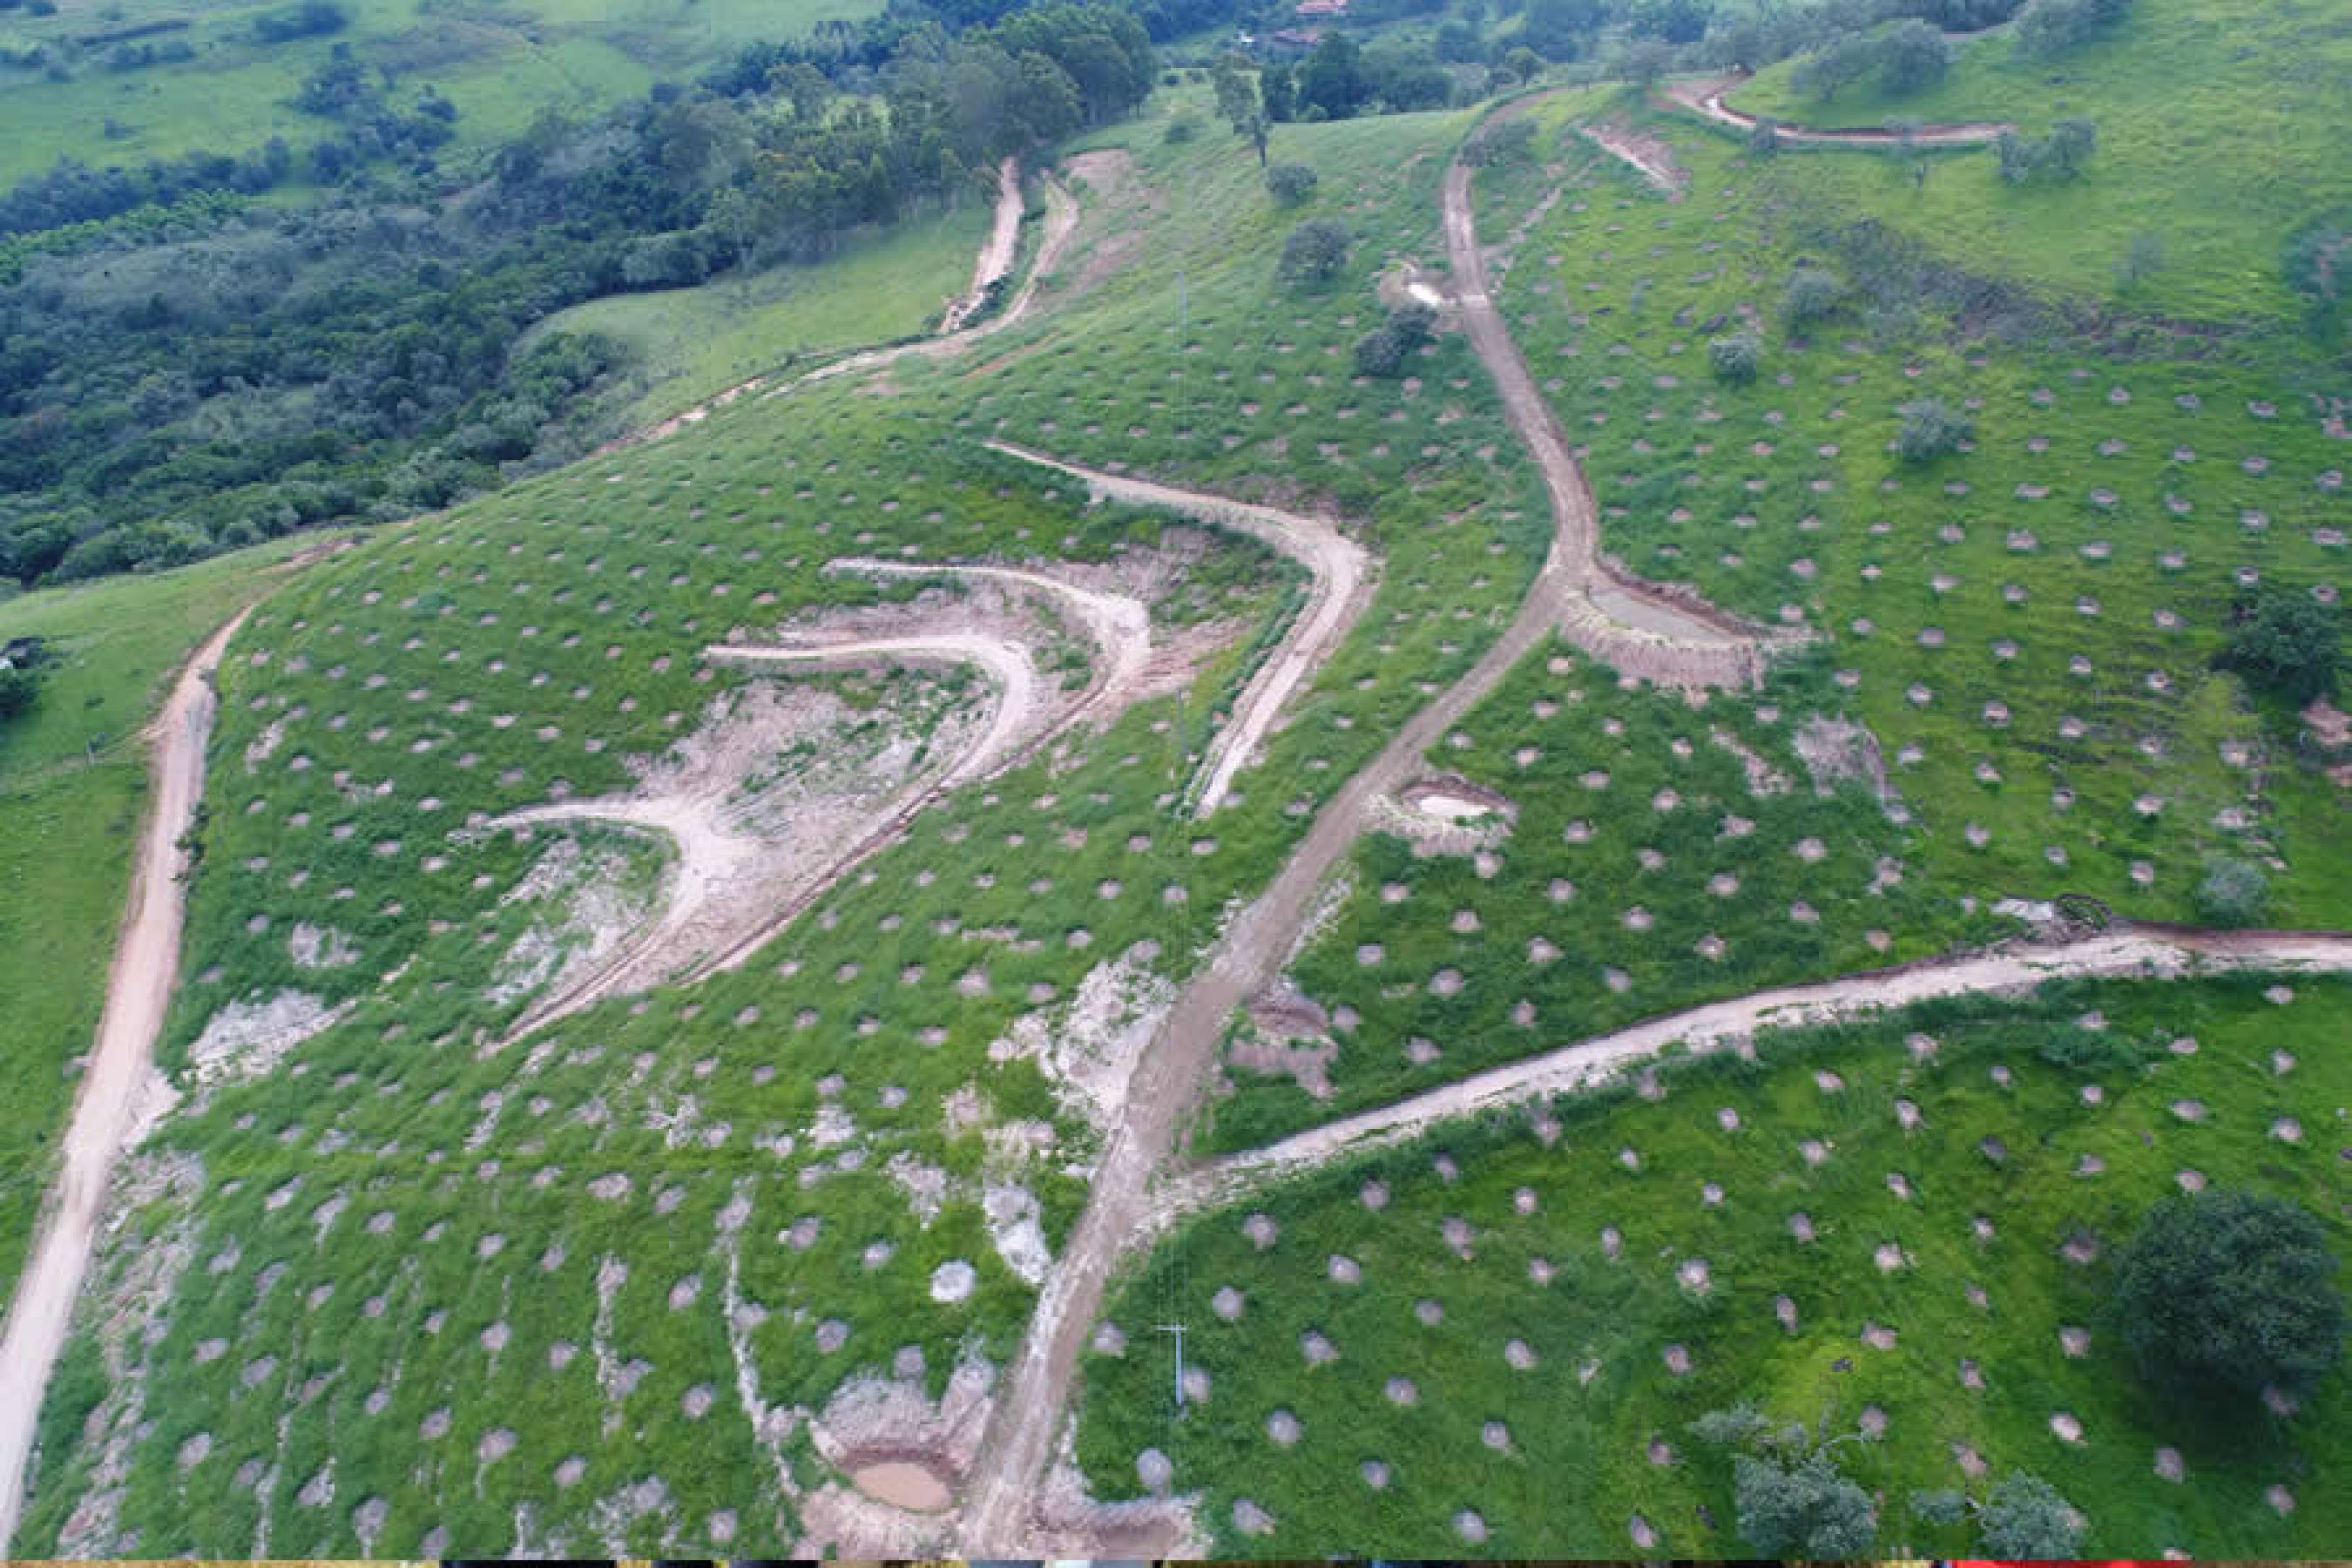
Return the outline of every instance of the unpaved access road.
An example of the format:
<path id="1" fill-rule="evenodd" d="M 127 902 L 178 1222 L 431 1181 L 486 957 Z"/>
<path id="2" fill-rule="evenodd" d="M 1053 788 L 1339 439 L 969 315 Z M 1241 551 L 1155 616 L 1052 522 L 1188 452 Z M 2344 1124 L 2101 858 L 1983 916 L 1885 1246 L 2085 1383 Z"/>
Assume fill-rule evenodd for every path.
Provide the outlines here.
<path id="1" fill-rule="evenodd" d="M 2319 932 L 2212 931 L 2137 925 L 2079 939 L 1935 959 L 1817 983 L 1771 989 L 1668 1015 L 1465 1078 L 1387 1106 L 1335 1120 L 1258 1149 L 1215 1162 L 1184 1182 L 1162 1224 L 1192 1208 L 1231 1202 L 1244 1192 L 1341 1156 L 1416 1136 L 1434 1125 L 1538 1097 L 1581 1089 L 1678 1042 L 1696 1053 L 1720 1048 L 1768 1028 L 1802 1027 L 1959 994 L 2023 994 L 2050 980 L 2064 978 L 2168 978 L 2237 971 L 2327 973 L 2352 970 L 2352 935 Z"/>
<path id="2" fill-rule="evenodd" d="M 938 329 L 940 336 L 957 331 L 985 300 L 989 289 L 1010 272 L 1016 256 L 1020 218 L 1024 208 L 1017 161 L 1008 156 L 1001 162 L 998 172 L 999 192 L 989 237 L 977 256 L 971 283 L 967 292 L 949 306 Z"/>
<path id="3" fill-rule="evenodd" d="M 152 795 L 135 853 L 130 896 L 96 1037 L 64 1141 L 58 1175 L 0 1339 L 0 1548 L 5 1548 L 18 1521 L 24 1474 L 49 1373 L 64 1344 L 76 1299 L 87 1268 L 113 1163 L 128 1131 L 174 985 L 184 910 L 186 854 L 183 841 L 194 824 L 216 700 L 210 681 L 228 641 L 249 612 L 242 612 L 214 634 L 185 665 L 152 727 Z"/>
<path id="4" fill-rule="evenodd" d="M 825 568 L 828 573 L 920 577 L 964 577 L 1025 587 L 1057 599 L 1073 610 L 1103 656 L 1103 665 L 1092 677 L 1087 707 L 1093 706 L 1097 694 L 1118 695 L 1131 690 L 1142 676 L 1151 656 L 1150 613 L 1142 602 L 1129 595 L 1083 586 L 1039 571 L 1024 568 L 947 563 L 894 562 L 861 557 L 834 559 Z"/>
<path id="5" fill-rule="evenodd" d="M 1783 142 L 1804 145 L 1884 148 L 1907 143 L 1922 147 L 1967 147 L 1989 144 L 2013 127 L 2007 122 L 1966 122 L 1922 125 L 1906 134 L 1885 129 L 1817 129 L 1775 121 L 1775 132 Z M 1680 79 L 1664 83 L 1661 89 L 1666 100 L 1719 123 L 1743 130 L 1753 130 L 1759 122 L 1758 117 L 1731 108 L 1722 100 L 1726 93 L 1748 79 L 1740 74 L 1724 77 Z"/>
<path id="6" fill-rule="evenodd" d="M 1039 279 L 1057 258 L 1076 226 L 1078 209 L 1066 189 L 1051 175 L 1042 176 L 1049 205 L 1040 248 L 1022 289 L 998 316 L 973 328 L 963 325 L 984 301 L 988 289 L 1009 271 L 1017 256 L 1019 226 L 1024 208 L 1017 161 L 1008 158 L 999 167 L 999 193 L 989 235 L 976 257 L 972 288 L 948 306 L 936 336 L 889 348 L 858 351 L 775 386 L 765 374 L 741 382 L 649 426 L 616 437 L 597 449 L 598 457 L 664 437 L 699 422 L 747 395 L 778 395 L 811 383 L 880 367 L 908 354 L 923 353 L 934 356 L 953 353 L 1013 323 L 1028 313 Z"/>
<path id="7" fill-rule="evenodd" d="M 990 440 L 989 448 L 1082 480 L 1095 497 L 1171 510 L 1250 535 L 1306 568 L 1311 584 L 1307 604 L 1274 653 L 1251 679 L 1236 706 L 1235 714 L 1214 741 L 1195 816 L 1206 817 L 1229 795 L 1234 778 L 1255 753 L 1288 700 L 1332 653 L 1372 595 L 1374 572 L 1371 555 L 1327 520 L 1106 472 L 1051 458 L 1005 442 Z"/>
<path id="8" fill-rule="evenodd" d="M 877 370 L 908 357 L 947 358 L 1024 320 L 1032 307 L 1042 279 L 1049 275 L 1076 228 L 1078 216 L 1077 204 L 1061 182 L 1051 174 L 1040 176 L 1049 204 L 1039 247 L 1023 287 L 999 314 L 979 323 L 908 343 L 857 353 L 814 369 L 762 393 L 763 397 L 780 396 L 814 383 Z M 1013 216 L 1017 225 L 1020 211 L 1016 189 Z"/>
<path id="9" fill-rule="evenodd" d="M 1496 384 L 1509 424 L 1538 466 L 1547 490 L 1555 523 L 1553 542 L 1536 591 L 1554 607 L 1553 623 L 1575 645 L 1625 672 L 1665 684 L 1738 687 L 1752 683 L 1761 672 L 1766 644 L 1780 640 L 1698 601 L 1686 601 L 1609 569 L 1600 555 L 1598 514 L 1590 489 L 1560 427 L 1494 305 L 1473 211 L 1471 166 L 1457 157 L 1448 169 L 1443 187 L 1443 219 L 1455 314 L 1475 352 Z M 1639 623 L 1619 612 L 1631 603 L 1639 604 Z"/>

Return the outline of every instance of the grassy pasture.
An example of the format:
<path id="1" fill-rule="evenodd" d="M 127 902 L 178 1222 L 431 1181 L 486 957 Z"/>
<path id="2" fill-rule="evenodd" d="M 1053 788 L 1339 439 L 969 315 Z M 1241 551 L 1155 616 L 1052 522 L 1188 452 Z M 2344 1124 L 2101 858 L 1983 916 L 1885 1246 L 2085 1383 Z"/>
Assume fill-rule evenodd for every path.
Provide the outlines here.
<path id="1" fill-rule="evenodd" d="M 984 1184 L 1025 1183 L 1049 1245 L 1077 1213 L 1091 1137 L 1032 1061 L 989 1052 L 1018 1016 L 1059 1007 L 1098 964 L 1125 952 L 1164 979 L 1187 970 L 1231 900 L 1262 883 L 1312 804 L 1419 700 L 1422 674 L 1466 663 L 1525 581 L 1535 531 L 1484 487 L 1522 495 L 1516 457 L 1458 344 L 1432 355 L 1426 396 L 1347 373 L 1384 249 L 1426 243 L 1436 163 L 1399 190 L 1394 163 L 1444 143 L 1457 121 L 1302 131 L 1297 142 L 1366 237 L 1344 283 L 1304 299 L 1276 289 L 1264 249 L 1236 249 L 1163 200 L 1089 231 L 1039 315 L 959 363 L 897 366 L 877 390 L 833 384 L 734 405 L 674 439 L 597 458 L 450 513 L 382 531 L 265 607 L 226 660 L 216 790 L 191 907 L 187 973 L 165 1053 L 177 1065 L 222 1003 L 297 990 L 352 1009 L 257 1080 L 218 1089 L 156 1135 L 142 1171 L 202 1170 L 142 1214 L 143 1244 L 110 1252 L 108 1279 L 184 1246 L 192 1266 L 149 1294 L 172 1305 L 169 1330 L 100 1387 L 152 1415 L 117 1517 L 141 1538 L 249 1551 L 266 1511 L 274 1542 L 360 1542 L 362 1504 L 382 1500 L 381 1550 L 514 1544 L 519 1504 L 535 1541 L 787 1545 L 796 1525 L 742 1419 L 735 1357 L 748 1357 L 762 1402 L 820 1406 L 845 1380 L 910 1365 L 935 1394 L 962 1354 L 1006 1358 L 1033 1299 L 986 1234 Z M 625 759 L 665 749 L 733 680 L 694 657 L 727 631 L 870 592 L 817 570 L 835 553 L 1103 562 L 1159 534 L 1162 518 L 1084 505 L 1077 488 L 981 449 L 982 435 L 1267 494 L 1286 467 L 1349 505 L 1391 561 L 1372 612 L 1230 810 L 1196 826 L 1169 809 L 1254 646 L 1245 635 L 1174 697 L 942 806 L 740 971 L 570 1018 L 534 1047 L 486 1048 L 515 1007 L 483 995 L 535 910 L 502 901 L 547 845 L 447 840 L 474 814 L 627 786 Z M 1139 179 L 1181 178 L 1233 222 L 1279 235 L 1243 147 L 1182 149 L 1139 139 Z M 1228 542 L 1176 586 L 1166 615 L 1261 621 L 1290 591 L 1257 550 Z M 1248 377 L 1269 415 L 1232 416 L 1271 451 L 1224 443 L 1177 418 L 1169 371 Z M 56 1545 L 96 1453 L 84 1445 L 48 1457 L 23 1540 Z M 341 968 L 301 968 L 288 945 L 296 924 L 332 927 L 355 955 Z M 583 1408 L 607 1412 L 631 1436 L 574 1475 Z M 665 1505 L 606 1532 L 620 1487 L 655 1476 Z M 956 1259 L 976 1267 L 968 1299 L 934 1300 L 932 1273 Z M 949 1188 L 926 1222 L 900 1182 L 930 1168 Z M 1192 353 L 1173 353 L 1170 288 L 1181 269 Z M 1019 1128 L 1051 1136 L 1055 1157 L 1024 1163 L 1004 1142 Z M 608 1257 L 627 1268 L 600 1328 L 595 1278 Z M 1304 463 L 1275 460 L 1310 431 L 1331 438 Z M 961 1090 L 979 1096 L 978 1125 L 944 1119 Z M 729 1310 L 727 1280 L 765 1316 Z M 624 1393 L 610 1366 L 650 1365 Z M 332 1455 L 334 1503 L 313 1485 Z"/>
<path id="2" fill-rule="evenodd" d="M 959 210 L 914 220 L 816 264 L 776 267 L 746 278 L 726 278 L 691 289 L 614 296 L 571 308 L 548 319 L 520 346 L 523 353 L 544 331 L 602 332 L 629 345 L 635 355 L 622 422 L 634 426 L 656 421 L 762 374 L 814 355 L 917 335 L 936 321 L 944 303 L 970 284 L 973 256 L 988 230 L 990 210 L 973 201 Z"/>
<path id="3" fill-rule="evenodd" d="M 2290 389 L 2291 346 L 2255 337 L 2212 353 L 2130 341 L 2069 343 L 2060 332 L 2015 345 L 1955 337 L 1940 306 L 1886 310 L 1866 293 L 1870 273 L 1820 242 L 1841 220 L 1812 184 L 1835 159 L 1783 157 L 1760 166 L 1705 132 L 1669 131 L 1693 181 L 1686 201 L 1664 203 L 1612 165 L 1596 167 L 1527 239 L 1499 291 L 1525 351 L 1586 459 L 1611 548 L 1644 576 L 1691 583 L 1721 605 L 1822 633 L 1835 693 L 1881 740 L 1897 789 L 1913 806 L 1929 885 L 1990 898 L 2087 891 L 2138 916 L 2185 919 L 2206 857 L 2221 852 L 2269 860 L 2282 923 L 2343 924 L 2343 846 L 2322 824 L 2341 807 L 2341 791 L 2309 758 L 2299 719 L 2210 669 L 2234 599 L 2255 583 L 2336 597 L 2344 563 L 2340 454 Z M 1932 395 L 1975 421 L 1972 448 L 1914 465 L 1888 451 L 1903 403 Z M 1808 255 L 1845 279 L 1851 306 L 1798 336 L 1779 319 L 1784 279 Z M 1727 386 L 1708 373 L 1706 342 L 1754 321 L 1766 346 L 1754 384 Z M 1481 220 L 1501 232 L 1516 214 L 1504 201 Z M 1580 167 L 1581 144 L 1558 143 L 1563 162 Z"/>
<path id="4" fill-rule="evenodd" d="M 460 109 L 456 138 L 441 157 L 492 147 L 523 131 L 545 107 L 590 113 L 644 90 L 657 79 L 687 79 L 743 42 L 872 13 L 865 0 L 796 0 L 783 8 L 736 0 L 652 0 L 618 6 L 588 6 L 560 0 L 518 6 L 415 0 L 372 0 L 352 6 L 352 26 L 334 36 L 264 46 L 251 37 L 254 17 L 278 5 L 243 0 L 200 0 L 195 5 L 64 5 L 48 19 L 14 11 L 0 26 L 15 43 L 57 43 L 149 20 L 186 16 L 193 26 L 173 36 L 195 47 L 195 58 L 121 72 L 103 69 L 91 51 L 65 82 L 24 70 L 0 70 L 0 182 L 37 173 L 65 154 L 94 163 L 172 157 L 195 149 L 241 154 L 279 134 L 297 146 L 320 137 L 327 123 L 290 107 L 296 89 L 338 42 L 350 43 L 363 62 L 390 63 L 402 76 L 401 97 L 416 83 L 432 82 Z M 121 133 L 105 134 L 110 118 Z"/>
<path id="5" fill-rule="evenodd" d="M 1839 1449 L 1840 1463 L 1881 1499 L 1880 1547 L 1943 1557 L 1967 1550 L 1964 1531 L 1924 1527 L 1905 1511 L 1912 1489 L 1969 1485 L 1959 1456 L 2045 1477 L 2091 1519 L 2087 1552 L 2286 1555 L 2322 1550 L 2352 1525 L 2325 1471 L 2352 1411 L 2352 1382 L 2339 1370 L 2295 1417 L 2182 1409 L 2143 1389 L 2104 1310 L 2114 1249 L 2183 1173 L 2294 1195 L 2347 1241 L 2333 1131 L 2350 1080 L 2337 1049 L 2347 987 L 2301 982 L 2274 1002 L 2255 981 L 2062 988 L 2021 1006 L 1969 1003 L 1832 1032 L 1762 1035 L 1754 1064 L 1726 1054 L 1662 1066 L 1645 1094 L 1631 1085 L 1438 1131 L 1410 1146 L 1337 1164 L 1192 1224 L 1128 1284 L 1107 1315 L 1128 1334 L 1123 1353 L 1090 1356 L 1078 1455 L 1098 1496 L 1138 1496 L 1137 1458 L 1158 1449 L 1224 1553 L 1282 1554 L 1361 1542 L 1413 1552 L 1740 1555 L 1726 1458 L 1696 1442 L 1688 1423 L 1738 1401 L 1835 1431 L 1884 1416 L 1883 1436 Z M 1185 1363 L 1205 1380 L 1188 1415 L 1174 1411 L 1168 1348 L 1151 1324 L 1185 1321 Z M 2187 1478 L 2176 1485 L 2151 1473 L 2159 1445 L 2179 1449 Z M 1244 1500 L 1271 1518 L 1263 1533 L 1236 1527 Z M 1263 1247 L 1243 1229 L 1245 1214 L 1273 1220 Z M 2053 1434 L 2059 1413 L 2081 1422 L 2080 1444 Z M 1332 1258 L 1355 1263 L 1360 1283 L 1335 1282 Z M 1228 1288 L 1242 1297 L 1231 1321 L 1211 1300 Z M 1291 1444 L 1273 1436 L 1277 1412 L 1297 1423 Z M 2087 1237 L 2096 1254 L 2077 1264 L 2063 1249 Z M 2088 1331 L 2079 1356 L 2061 1345 L 2068 1329 Z M 1389 1467 L 1377 1489 L 1360 1467 Z"/>
<path id="6" fill-rule="evenodd" d="M 130 857 L 146 792 L 147 763 L 139 735 L 184 655 L 258 590 L 257 574 L 296 548 L 289 541 L 172 573 L 26 595 L 0 604 L 0 641 L 28 635 L 48 639 L 50 659 L 39 704 L 0 731 L 0 881 L 10 892 L 0 911 L 0 1058 L 10 1113 L 0 1139 L 0 1294 L 12 1289 L 38 1211 L 53 1141 L 61 1130 L 77 1079 L 67 1068 L 91 1043 L 127 888 Z"/>
<path id="7" fill-rule="evenodd" d="M 2352 200 L 2352 166 L 2323 128 L 2340 116 L 2341 83 L 2352 70 L 2352 41 L 2325 4 L 2141 0 L 2112 32 L 2048 61 L 2021 58 L 2007 29 L 1966 41 L 1947 80 L 1927 91 L 1890 99 L 1873 79 L 1846 88 L 1826 101 L 1792 91 L 1789 62 L 1769 68 L 1727 97 L 1741 110 L 1810 125 L 1876 127 L 1899 117 L 1931 122 L 2006 119 L 2038 135 L 2055 119 L 2084 115 L 2098 121 L 2100 144 L 2085 176 L 2060 185 L 2005 186 L 1990 153 L 1939 160 L 1919 193 L 1880 158 L 1851 154 L 1808 155 L 1805 177 L 1814 190 L 1917 233 L 1952 261 L 2137 312 L 2209 321 L 2285 322 L 2301 311 L 2278 273 L 2281 247 L 2300 223 Z M 2116 268 L 2138 234 L 2161 241 L 2165 266 L 2128 288 L 2118 289 Z"/>

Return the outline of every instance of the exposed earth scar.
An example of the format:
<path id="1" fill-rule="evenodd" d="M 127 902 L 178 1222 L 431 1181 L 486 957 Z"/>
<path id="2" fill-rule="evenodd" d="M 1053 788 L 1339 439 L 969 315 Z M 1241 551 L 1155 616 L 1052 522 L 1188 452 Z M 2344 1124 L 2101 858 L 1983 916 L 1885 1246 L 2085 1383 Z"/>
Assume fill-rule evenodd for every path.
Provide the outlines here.
<path id="1" fill-rule="evenodd" d="M 1880 129 L 1817 129 L 1775 121 L 1774 129 L 1782 142 L 1807 145 L 1886 148 L 1907 142 L 1921 147 L 1964 147 L 1989 144 L 2014 127 L 2006 122 L 1966 122 L 1922 125 L 1906 132 Z M 1748 79 L 1738 74 L 1721 77 L 1684 79 L 1664 83 L 1660 89 L 1667 101 L 1714 121 L 1745 131 L 1752 130 L 1760 122 L 1756 116 L 1731 108 L 1723 101 L 1725 93 Z"/>

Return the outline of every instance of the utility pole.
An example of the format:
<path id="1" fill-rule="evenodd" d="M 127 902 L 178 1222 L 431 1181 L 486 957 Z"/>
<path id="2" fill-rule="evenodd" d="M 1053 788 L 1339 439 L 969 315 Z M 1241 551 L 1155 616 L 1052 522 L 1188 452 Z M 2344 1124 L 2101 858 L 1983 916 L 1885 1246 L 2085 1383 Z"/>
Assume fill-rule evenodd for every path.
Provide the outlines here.
<path id="1" fill-rule="evenodd" d="M 1158 1325 L 1160 1331 L 1173 1334 L 1175 1338 L 1174 1382 L 1175 1403 L 1180 1415 L 1185 1411 L 1186 1402 L 1182 1371 L 1182 1338 L 1185 1329 L 1181 1323 Z"/>

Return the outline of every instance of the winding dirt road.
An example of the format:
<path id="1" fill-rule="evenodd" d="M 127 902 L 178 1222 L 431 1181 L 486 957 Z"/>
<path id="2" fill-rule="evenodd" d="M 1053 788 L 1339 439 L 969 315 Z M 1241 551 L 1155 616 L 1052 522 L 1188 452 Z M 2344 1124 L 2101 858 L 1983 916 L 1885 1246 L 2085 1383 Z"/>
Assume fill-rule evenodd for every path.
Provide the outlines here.
<path id="1" fill-rule="evenodd" d="M 1015 258 L 1023 205 L 1017 161 L 1008 156 L 1001 162 L 998 172 L 999 190 L 990 236 L 976 258 L 972 281 L 967 292 L 950 304 L 941 319 L 938 334 L 944 336 L 956 332 L 984 302 L 991 287 L 1010 272 Z"/>
<path id="2" fill-rule="evenodd" d="M 1686 599 L 1610 569 L 1600 556 L 1598 515 L 1591 493 L 1560 426 L 1493 303 L 1471 198 L 1472 166 L 1457 157 L 1449 167 L 1443 187 L 1443 216 L 1454 312 L 1473 348 L 1495 381 L 1508 421 L 1541 472 L 1553 515 L 1555 535 L 1534 594 L 1551 606 L 1552 622 L 1574 645 L 1624 671 L 1668 685 L 1743 687 L 1759 678 L 1769 647 L 1787 641 L 1692 597 Z M 1534 100 L 1528 99 L 1504 111 L 1515 112 Z"/>
<path id="3" fill-rule="evenodd" d="M 1065 186 L 1051 174 L 1042 176 L 1049 205 L 1041 246 L 1022 289 L 997 317 L 975 326 L 963 325 L 985 300 L 989 289 L 1010 270 L 1017 256 L 1019 223 L 1024 210 L 1017 161 L 1008 158 L 999 167 L 999 191 L 989 236 L 977 254 L 971 288 L 948 306 L 935 336 L 887 348 L 858 351 L 775 385 L 766 374 L 743 381 L 653 425 L 613 439 L 595 450 L 597 457 L 671 436 L 749 395 L 781 395 L 814 382 L 881 367 L 911 353 L 938 357 L 957 352 L 1021 320 L 1030 309 L 1039 281 L 1060 255 L 1077 222 L 1077 207 Z"/>
<path id="4" fill-rule="evenodd" d="M 1732 109 L 1722 100 L 1726 93 L 1748 79 L 1743 75 L 1677 80 L 1664 83 L 1661 89 L 1666 101 L 1721 124 L 1745 131 L 1754 130 L 1759 117 Z M 1885 129 L 1818 129 L 1775 121 L 1775 130 L 1781 141 L 1793 144 L 1883 149 L 1906 142 L 1906 135 Z M 2007 122 L 1959 122 L 1948 124 L 1923 124 L 1907 135 L 1908 143 L 1921 147 L 1967 147 L 1989 144 L 2014 127 Z"/>
<path id="5" fill-rule="evenodd" d="M 1233 717 L 1213 745 L 1195 816 L 1205 818 L 1229 795 L 1234 778 L 1253 758 L 1289 699 L 1332 653 L 1372 595 L 1374 574 L 1372 557 L 1329 521 L 1118 475 L 1066 462 L 999 440 L 985 443 L 993 450 L 1084 481 L 1095 498 L 1169 509 L 1249 535 L 1305 567 L 1311 583 L 1308 602 L 1274 653 L 1247 684 Z"/>
<path id="6" fill-rule="evenodd" d="M 17 1521 L 24 1476 L 48 1376 L 65 1342 L 76 1298 L 86 1272 L 112 1167 L 130 1129 L 175 982 L 184 909 L 185 837 L 194 826 L 203 786 L 206 749 L 215 709 L 211 676 L 247 610 L 215 632 L 184 668 L 148 735 L 153 747 L 150 803 L 135 853 L 130 895 L 93 1050 L 88 1058 L 47 1210 L 0 1336 L 0 1548 L 5 1548 Z"/>
<path id="7" fill-rule="evenodd" d="M 1591 1086 L 1633 1060 L 1651 1058 L 1677 1042 L 1697 1054 L 1737 1043 L 1761 1029 L 1816 1026 L 1932 999 L 1965 994 L 2016 995 L 2059 978 L 2168 978 L 2242 971 L 2332 973 L 2352 970 L 2352 935 L 2319 932 L 2207 931 L 2154 925 L 2131 925 L 2089 937 L 1942 958 L 1762 992 L 1677 1012 L 1463 1079 L 1392 1104 L 1336 1120 L 1205 1167 L 1162 1194 L 1169 1209 L 1163 1224 L 1198 1207 L 1223 1205 L 1247 1191 L 1341 1156 L 1417 1136 L 1433 1125 L 1523 1100 Z"/>
<path id="8" fill-rule="evenodd" d="M 1149 610 L 1141 602 L 1129 595 L 1085 587 L 1039 571 L 1024 568 L 945 563 L 893 562 L 851 556 L 828 563 L 827 573 L 919 577 L 963 577 L 1024 586 L 1062 602 L 1074 611 L 1104 658 L 1089 684 L 1089 697 L 1080 707 L 1091 707 L 1097 695 L 1129 690 L 1149 665 L 1152 649 Z"/>
<path id="9" fill-rule="evenodd" d="M 853 353 L 762 392 L 764 397 L 781 396 L 814 383 L 877 370 L 908 357 L 947 358 L 1023 321 L 1032 307 L 1042 279 L 1051 274 L 1076 226 L 1079 209 L 1067 189 L 1053 174 L 1041 174 L 1048 205 L 1041 243 L 1024 285 L 1000 313 L 976 324 L 907 343 Z M 1015 190 L 1013 218 L 1017 225 L 1020 209 Z"/>

